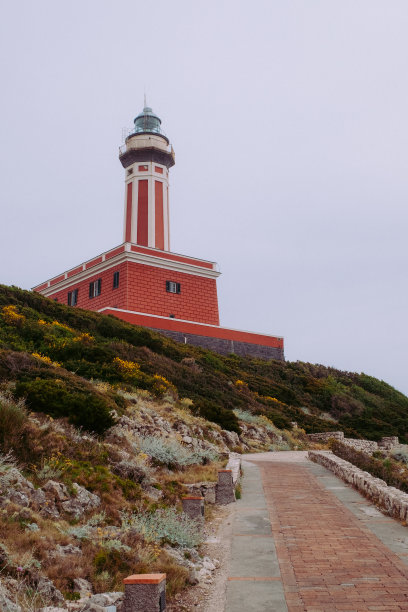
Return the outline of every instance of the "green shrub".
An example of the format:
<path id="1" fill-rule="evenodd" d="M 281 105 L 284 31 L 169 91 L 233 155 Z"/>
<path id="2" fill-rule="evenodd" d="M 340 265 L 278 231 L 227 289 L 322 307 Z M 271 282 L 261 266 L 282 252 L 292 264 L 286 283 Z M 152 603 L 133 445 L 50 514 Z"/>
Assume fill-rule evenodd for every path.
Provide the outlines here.
<path id="1" fill-rule="evenodd" d="M 195 402 L 193 411 L 197 412 L 202 417 L 208 420 L 219 424 L 223 429 L 235 432 L 239 435 L 242 432 L 237 418 L 233 411 L 224 408 L 212 402 L 209 402 L 204 400 L 204 401 Z"/>
<path id="2" fill-rule="evenodd" d="M 43 379 L 37 378 L 26 382 L 18 382 L 15 391 L 16 397 L 25 397 L 28 406 L 32 411 L 44 413 L 56 418 L 67 417 L 72 424 L 78 427 L 83 427 L 85 430 L 101 434 L 114 424 L 111 411 L 115 405 L 101 394 L 85 390 L 73 390 L 67 382 L 61 379 Z"/>
<path id="3" fill-rule="evenodd" d="M 17 447 L 20 442 L 27 416 L 23 400 L 16 401 L 8 395 L 0 393 L 0 449 L 6 453 L 10 450 Z"/>

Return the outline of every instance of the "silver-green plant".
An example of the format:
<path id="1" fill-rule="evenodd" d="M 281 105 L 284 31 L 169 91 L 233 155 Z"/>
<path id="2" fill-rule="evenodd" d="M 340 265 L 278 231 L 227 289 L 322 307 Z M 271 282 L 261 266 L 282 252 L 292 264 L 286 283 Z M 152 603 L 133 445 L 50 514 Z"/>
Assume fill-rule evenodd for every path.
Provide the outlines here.
<path id="1" fill-rule="evenodd" d="M 147 542 L 168 543 L 174 546 L 192 548 L 197 546 L 203 541 L 203 534 L 200 522 L 192 519 L 183 513 L 177 513 L 175 509 L 171 508 L 158 510 L 154 513 L 132 514 L 122 513 L 122 531 L 129 531 L 133 530 L 142 535 Z"/>
<path id="2" fill-rule="evenodd" d="M 392 450 L 391 450 L 390 454 L 393 459 L 402 463 L 408 464 L 408 447 L 406 446 L 404 447 L 399 447 Z"/>
<path id="3" fill-rule="evenodd" d="M 156 436 L 148 436 L 144 438 L 139 438 L 135 444 L 135 450 L 147 454 L 155 460 L 169 467 L 177 466 L 181 467 L 198 464 L 201 464 L 206 461 L 216 461 L 219 455 L 214 451 L 210 449 L 198 449 L 190 450 L 176 440 L 163 439 Z"/>
<path id="4" fill-rule="evenodd" d="M 37 471 L 37 475 L 38 479 L 46 481 L 51 480 L 56 480 L 62 475 L 63 471 L 60 469 L 54 466 L 51 462 L 45 461 L 41 469 Z"/>
<path id="5" fill-rule="evenodd" d="M 66 535 L 72 536 L 80 540 L 88 540 L 93 539 L 96 529 L 102 524 L 103 524 L 106 518 L 105 512 L 101 512 L 93 515 L 87 522 L 82 525 L 71 526 L 66 529 L 60 528 L 60 531 Z"/>
<path id="6" fill-rule="evenodd" d="M 9 486 L 11 482 L 15 479 L 18 472 L 15 459 L 11 451 L 6 454 L 0 454 L 0 491 L 2 492 L 6 490 Z"/>
<path id="7" fill-rule="evenodd" d="M 237 408 L 233 410 L 233 411 L 237 418 L 243 422 L 259 426 L 264 428 L 268 431 L 272 432 L 278 435 L 281 433 L 277 427 L 265 416 L 261 415 L 255 415 L 248 411 Z"/>
<path id="8" fill-rule="evenodd" d="M 111 551 L 124 552 L 130 552 L 132 549 L 128 546 L 122 543 L 120 540 L 116 539 L 108 539 L 103 542 L 103 549 L 109 552 Z"/>

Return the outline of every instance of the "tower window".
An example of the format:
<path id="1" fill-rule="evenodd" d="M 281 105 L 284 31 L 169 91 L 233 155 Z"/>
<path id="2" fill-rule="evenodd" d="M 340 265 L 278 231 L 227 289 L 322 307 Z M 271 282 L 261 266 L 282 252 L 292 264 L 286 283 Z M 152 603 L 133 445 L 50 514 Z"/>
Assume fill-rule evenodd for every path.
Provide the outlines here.
<path id="1" fill-rule="evenodd" d="M 118 288 L 119 286 L 119 271 L 115 271 L 113 275 L 113 289 Z"/>
<path id="2" fill-rule="evenodd" d="M 166 291 L 172 293 L 180 294 L 181 292 L 181 287 L 180 283 L 178 283 L 171 281 L 166 281 Z"/>
<path id="3" fill-rule="evenodd" d="M 89 284 L 89 298 L 92 298 L 100 295 L 101 293 L 101 279 L 97 279 Z"/>
<path id="4" fill-rule="evenodd" d="M 76 306 L 77 305 L 78 297 L 78 289 L 76 289 L 68 293 L 68 296 L 67 301 L 68 305 L 72 306 Z"/>
<path id="5" fill-rule="evenodd" d="M 148 171 L 148 165 L 139 165 L 138 168 L 139 171 Z"/>
<path id="6" fill-rule="evenodd" d="M 155 166 L 155 172 L 162 174 L 163 174 L 163 168 Z"/>
<path id="7" fill-rule="evenodd" d="M 129 175 L 133 174 L 133 168 L 129 168 L 127 171 L 127 175 Z"/>

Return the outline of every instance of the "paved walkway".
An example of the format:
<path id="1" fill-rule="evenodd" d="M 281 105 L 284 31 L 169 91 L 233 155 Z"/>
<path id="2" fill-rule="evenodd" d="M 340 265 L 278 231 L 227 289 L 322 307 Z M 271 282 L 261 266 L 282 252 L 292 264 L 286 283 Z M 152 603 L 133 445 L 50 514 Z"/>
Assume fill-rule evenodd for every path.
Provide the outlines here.
<path id="1" fill-rule="evenodd" d="M 231 562 L 227 587 L 227 598 L 225 612 L 320 612 L 343 611 L 351 612 L 408 610 L 408 528 L 381 513 L 358 493 L 323 467 L 308 461 L 306 453 L 282 452 L 245 456 L 242 499 L 237 501 L 235 510 Z"/>

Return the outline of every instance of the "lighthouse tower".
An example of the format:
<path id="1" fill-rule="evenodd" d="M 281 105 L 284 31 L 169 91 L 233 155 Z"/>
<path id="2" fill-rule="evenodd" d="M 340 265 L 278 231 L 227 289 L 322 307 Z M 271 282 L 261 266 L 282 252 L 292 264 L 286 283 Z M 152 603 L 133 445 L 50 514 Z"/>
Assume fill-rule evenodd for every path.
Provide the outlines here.
<path id="1" fill-rule="evenodd" d="M 76 266 L 32 288 L 53 300 L 72 306 L 100 312 L 120 318 L 130 323 L 154 329 L 181 342 L 211 349 L 223 354 L 234 353 L 270 359 L 283 359 L 283 338 L 220 327 L 216 281 L 220 273 L 215 262 L 176 253 L 170 250 L 169 195 L 169 170 L 175 163 L 175 155 L 167 137 L 162 131 L 160 118 L 145 104 L 143 110 L 134 120 L 134 128 L 119 151 L 119 159 L 125 170 L 125 193 L 123 243 Z"/>
<path id="2" fill-rule="evenodd" d="M 119 158 L 126 172 L 125 181 L 124 241 L 166 251 L 170 251 L 169 208 L 169 168 L 175 164 L 175 155 L 167 137 L 162 132 L 160 118 L 154 114 L 151 108 L 145 106 L 143 110 L 134 120 L 134 131 L 128 136 L 124 147 L 120 149 Z"/>

